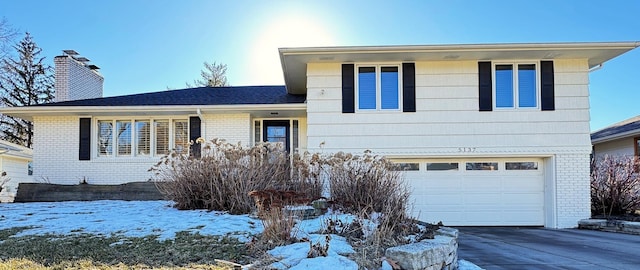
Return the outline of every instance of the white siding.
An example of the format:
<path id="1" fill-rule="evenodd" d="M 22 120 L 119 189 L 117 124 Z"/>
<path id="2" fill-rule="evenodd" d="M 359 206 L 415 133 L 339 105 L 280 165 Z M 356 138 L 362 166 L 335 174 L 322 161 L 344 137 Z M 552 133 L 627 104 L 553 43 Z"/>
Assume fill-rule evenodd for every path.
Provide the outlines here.
<path id="1" fill-rule="evenodd" d="M 2 156 L 0 159 L 0 169 L 5 172 L 6 172 L 9 179 L 9 181 L 5 183 L 3 187 L 2 192 L 0 192 L 0 202 L 12 202 L 16 194 L 19 183 L 28 183 L 33 182 L 33 178 L 28 175 L 28 164 L 30 161 L 29 159 L 9 157 L 10 156 Z"/>
<path id="2" fill-rule="evenodd" d="M 358 152 L 368 149 L 375 153 L 397 158 L 458 158 L 481 157 L 543 157 L 545 169 L 544 226 L 558 228 L 575 227 L 579 219 L 588 217 L 590 212 L 589 189 L 589 154 L 591 150 L 589 116 L 588 64 L 585 59 L 554 60 L 555 111 L 525 110 L 496 110 L 488 112 L 478 112 L 478 70 L 476 61 L 458 61 L 416 62 L 416 113 L 390 112 L 358 112 L 344 115 L 341 111 L 341 63 L 311 63 L 307 65 L 307 117 L 309 150 L 329 152 L 341 151 Z"/>
<path id="3" fill-rule="evenodd" d="M 635 154 L 634 147 L 634 138 L 623 138 L 615 140 L 596 144 L 593 147 L 594 152 L 597 157 L 606 155 L 619 156 L 632 156 Z"/>
<path id="4" fill-rule="evenodd" d="M 478 73 L 476 61 L 416 62 L 416 95 L 417 113 L 389 112 L 358 112 L 351 114 L 341 114 L 341 63 L 307 64 L 308 80 L 308 144 L 311 151 L 324 142 L 324 151 L 361 151 L 367 148 L 378 153 L 392 155 L 426 155 L 457 154 L 459 147 L 474 147 L 477 154 L 522 151 L 526 153 L 555 153 L 559 151 L 588 153 L 590 149 L 589 124 L 588 71 L 586 60 L 554 60 L 555 74 L 556 111 L 524 110 L 508 110 L 485 112 L 478 112 Z"/>

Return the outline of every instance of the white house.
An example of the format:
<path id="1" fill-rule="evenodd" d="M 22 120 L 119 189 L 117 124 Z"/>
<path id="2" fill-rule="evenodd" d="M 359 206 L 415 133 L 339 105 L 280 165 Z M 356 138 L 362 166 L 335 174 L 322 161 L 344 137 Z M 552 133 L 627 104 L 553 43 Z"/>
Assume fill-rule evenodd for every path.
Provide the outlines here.
<path id="1" fill-rule="evenodd" d="M 90 184 L 116 184 L 149 179 L 147 169 L 172 147 L 187 150 L 189 141 L 201 136 L 206 139 L 221 138 L 247 145 L 260 141 L 276 141 L 285 143 L 289 151 L 360 152 L 369 149 L 406 165 L 406 176 L 412 189 L 416 216 L 425 221 L 442 221 L 448 225 L 520 225 L 558 228 L 575 227 L 578 220 L 590 217 L 589 158 L 591 147 L 589 124 L 589 73 L 591 69 L 640 45 L 634 42 L 609 42 L 605 43 L 560 43 L 288 48 L 279 49 L 286 86 L 266 86 L 198 88 L 114 97 L 69 101 L 29 107 L 3 108 L 0 112 L 32 120 L 35 126 L 34 149 L 34 175 L 46 177 L 53 183 L 76 184 L 78 179 L 86 178 Z"/>
<path id="2" fill-rule="evenodd" d="M 29 183 L 34 181 L 34 180 L 31 174 L 32 150 L 26 147 L 5 141 L 0 140 L 0 171 L 6 173 L 5 177 L 0 178 L 1 191 L 0 192 L 0 202 L 13 202 L 16 195 L 17 188 L 20 183 Z"/>
<path id="3" fill-rule="evenodd" d="M 636 116 L 614 124 L 592 133 L 591 138 L 593 146 L 593 154 L 597 157 L 606 155 L 621 156 L 633 156 L 640 157 L 640 116 Z"/>

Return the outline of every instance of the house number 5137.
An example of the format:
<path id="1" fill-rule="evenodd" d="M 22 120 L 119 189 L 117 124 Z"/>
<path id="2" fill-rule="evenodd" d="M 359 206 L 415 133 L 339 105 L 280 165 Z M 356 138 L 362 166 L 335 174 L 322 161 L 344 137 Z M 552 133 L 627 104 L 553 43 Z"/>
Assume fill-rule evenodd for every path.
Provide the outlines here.
<path id="1" fill-rule="evenodd" d="M 476 150 L 476 148 L 474 147 L 459 147 L 458 150 L 458 152 L 463 152 L 468 153 L 475 152 Z"/>

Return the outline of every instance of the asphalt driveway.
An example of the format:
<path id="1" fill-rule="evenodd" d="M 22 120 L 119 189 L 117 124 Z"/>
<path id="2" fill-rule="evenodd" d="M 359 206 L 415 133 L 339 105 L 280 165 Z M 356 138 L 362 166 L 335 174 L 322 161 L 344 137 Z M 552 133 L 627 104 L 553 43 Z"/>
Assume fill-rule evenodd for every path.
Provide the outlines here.
<path id="1" fill-rule="evenodd" d="M 640 269 L 640 236 L 633 235 L 574 229 L 557 230 L 538 228 L 497 227 L 459 227 L 460 233 L 458 254 L 460 258 L 471 262 L 486 270 L 497 269 Z"/>

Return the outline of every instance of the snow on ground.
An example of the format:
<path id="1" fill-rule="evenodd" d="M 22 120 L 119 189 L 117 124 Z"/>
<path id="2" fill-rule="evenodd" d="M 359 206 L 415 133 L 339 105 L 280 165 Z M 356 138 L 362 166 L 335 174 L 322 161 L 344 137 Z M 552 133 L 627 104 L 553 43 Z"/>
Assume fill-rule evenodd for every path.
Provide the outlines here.
<path id="1" fill-rule="evenodd" d="M 172 207 L 173 202 L 163 201 L 99 201 L 73 202 L 0 204 L 0 230 L 15 227 L 34 227 L 23 231 L 15 236 L 31 235 L 88 233 L 102 235 L 121 234 L 125 236 L 138 237 L 157 234 L 161 240 L 174 238 L 177 232 L 184 231 L 197 232 L 204 235 L 233 235 L 242 241 L 249 241 L 251 236 L 260 233 L 263 229 L 261 221 L 246 215 L 231 215 L 223 212 L 199 210 L 178 210 Z M 303 242 L 273 249 L 268 253 L 282 259 L 272 266 L 282 269 L 358 269 L 357 264 L 344 256 L 355 252 L 343 236 L 331 235 L 328 253 L 329 257 L 306 258 L 309 250 L 309 242 Z M 325 243 L 325 235 L 316 234 L 322 227 L 327 218 L 337 219 L 348 222 L 356 218 L 350 215 L 327 214 L 318 218 L 299 222 L 295 230 L 297 238 L 307 238 L 313 243 Z M 460 260 L 460 269 L 465 270 L 481 269 L 468 261 Z"/>

